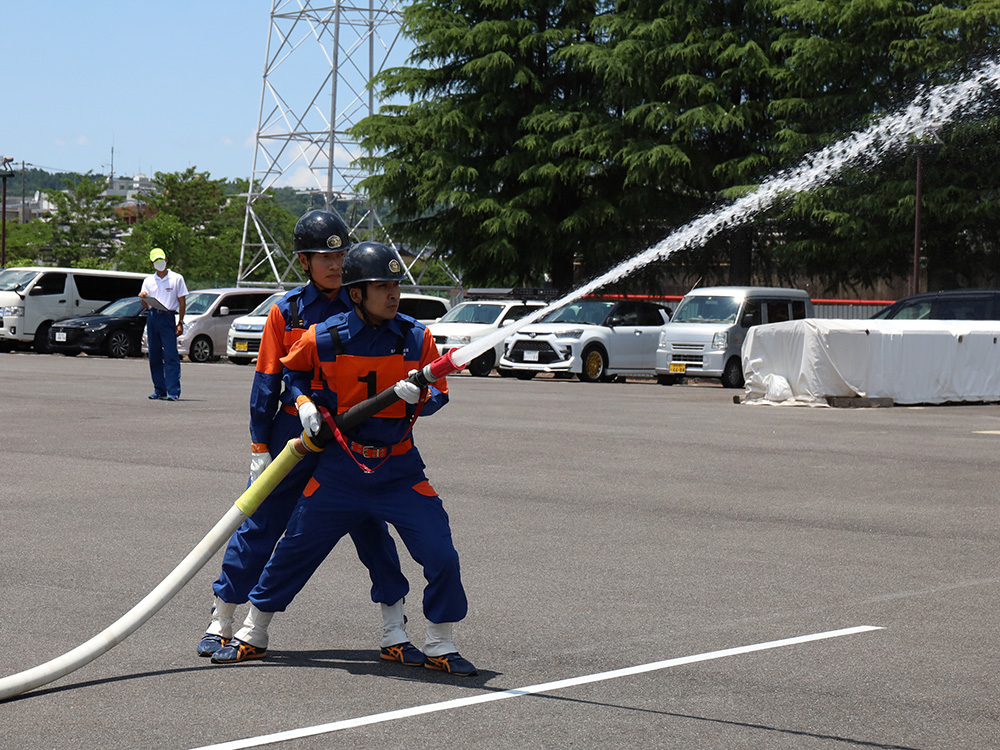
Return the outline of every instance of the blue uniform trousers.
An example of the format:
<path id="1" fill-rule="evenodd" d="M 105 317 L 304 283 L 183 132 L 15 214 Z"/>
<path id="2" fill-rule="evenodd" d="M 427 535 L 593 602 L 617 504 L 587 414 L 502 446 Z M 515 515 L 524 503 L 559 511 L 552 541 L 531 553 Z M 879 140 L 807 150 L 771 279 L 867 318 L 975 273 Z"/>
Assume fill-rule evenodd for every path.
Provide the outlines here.
<path id="1" fill-rule="evenodd" d="M 423 597 L 423 612 L 428 621 L 436 623 L 460 621 L 467 613 L 467 600 L 461 581 L 458 555 L 453 544 L 448 517 L 439 498 L 427 482 L 419 455 L 415 448 L 402 456 L 393 456 L 373 474 L 365 474 L 333 443 L 321 456 L 318 468 L 290 520 L 286 535 L 279 543 L 258 584 L 249 595 L 250 602 L 263 612 L 284 611 L 343 535 L 362 519 L 373 518 L 390 523 L 394 527 L 415 561 L 422 566 L 427 583 Z"/>
<path id="2" fill-rule="evenodd" d="M 319 454 L 307 454 L 278 485 L 258 508 L 231 537 L 225 552 L 220 576 L 213 585 L 214 593 L 224 601 L 237 604 L 247 601 L 249 592 L 257 583 L 286 527 L 304 488 L 317 466 Z M 372 582 L 371 597 L 373 602 L 391 604 L 408 594 L 409 584 L 401 572 L 397 549 L 385 523 L 371 518 L 360 519 L 349 530 L 360 559 L 368 569 Z M 298 416 L 279 410 L 272 426 L 270 446 L 272 457 L 277 456 L 289 440 L 302 434 Z"/>
<path id="3" fill-rule="evenodd" d="M 155 394 L 162 398 L 169 395 L 179 399 L 180 393 L 180 359 L 177 347 L 176 326 L 176 313 L 150 310 L 147 319 L 147 342 L 149 366 Z"/>

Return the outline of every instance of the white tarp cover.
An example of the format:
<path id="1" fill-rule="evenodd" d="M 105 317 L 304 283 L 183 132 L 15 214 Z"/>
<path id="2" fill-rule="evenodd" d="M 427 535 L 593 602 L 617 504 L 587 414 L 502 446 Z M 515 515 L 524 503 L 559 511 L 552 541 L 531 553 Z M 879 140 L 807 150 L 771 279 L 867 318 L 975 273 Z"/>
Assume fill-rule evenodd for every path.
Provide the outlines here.
<path id="1" fill-rule="evenodd" d="M 807 319 L 751 327 L 742 347 L 747 403 L 825 404 L 826 396 L 889 398 L 899 404 L 1000 401 L 1000 321 L 858 320 Z"/>

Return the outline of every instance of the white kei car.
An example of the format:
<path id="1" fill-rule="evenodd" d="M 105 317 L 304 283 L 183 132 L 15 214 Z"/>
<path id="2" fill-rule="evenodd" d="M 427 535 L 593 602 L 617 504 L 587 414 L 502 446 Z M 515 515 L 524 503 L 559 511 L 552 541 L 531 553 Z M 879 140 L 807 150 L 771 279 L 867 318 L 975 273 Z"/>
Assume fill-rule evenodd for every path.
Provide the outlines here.
<path id="1" fill-rule="evenodd" d="M 520 379 L 530 379 L 540 372 L 575 374 L 584 382 L 606 381 L 617 375 L 655 377 L 655 355 L 661 328 L 669 321 L 670 310 L 661 304 L 637 300 L 608 300 L 587 298 L 575 301 L 556 309 L 538 323 L 526 326 L 508 338 L 498 368 L 502 375 L 513 375 Z"/>
<path id="2" fill-rule="evenodd" d="M 545 306 L 543 301 L 491 300 L 465 301 L 455 306 L 437 321 L 428 326 L 441 354 L 462 347 L 520 319 Z M 479 377 L 488 376 L 500 358 L 503 348 L 503 341 L 499 341 L 494 347 L 474 358 L 468 363 L 467 368 L 471 375 Z"/>

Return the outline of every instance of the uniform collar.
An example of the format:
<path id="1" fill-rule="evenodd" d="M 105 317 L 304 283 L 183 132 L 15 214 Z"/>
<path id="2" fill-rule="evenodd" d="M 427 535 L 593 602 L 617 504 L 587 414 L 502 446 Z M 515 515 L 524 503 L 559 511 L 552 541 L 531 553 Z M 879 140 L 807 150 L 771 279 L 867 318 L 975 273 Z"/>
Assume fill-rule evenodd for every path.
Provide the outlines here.
<path id="1" fill-rule="evenodd" d="M 350 313 L 347 318 L 349 333 L 353 336 L 357 334 L 362 330 L 368 326 L 357 312 L 356 308 L 352 304 Z M 400 325 L 399 313 L 395 317 L 387 321 L 376 329 L 372 329 L 375 333 L 385 330 L 389 330 L 398 336 L 403 334 Z"/>
<path id="2" fill-rule="evenodd" d="M 343 306 L 345 310 L 350 310 L 352 307 L 348 293 L 346 288 L 342 286 L 333 300 L 328 300 L 311 281 L 304 288 L 302 295 L 303 306 L 309 306 L 319 298 L 322 297 L 325 302 L 335 303 L 339 301 Z"/>

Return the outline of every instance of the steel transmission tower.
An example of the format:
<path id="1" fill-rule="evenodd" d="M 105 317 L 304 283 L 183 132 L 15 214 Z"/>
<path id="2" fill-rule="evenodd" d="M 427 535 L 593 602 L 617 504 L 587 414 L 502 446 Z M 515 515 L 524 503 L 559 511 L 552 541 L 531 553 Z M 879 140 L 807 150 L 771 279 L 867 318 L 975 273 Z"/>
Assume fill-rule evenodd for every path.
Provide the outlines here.
<path id="1" fill-rule="evenodd" d="M 373 239 L 396 246 L 382 224 L 377 210 L 357 188 L 366 173 L 352 163 L 365 152 L 347 132 L 361 119 L 377 112 L 378 100 L 366 84 L 386 67 L 402 64 L 404 55 L 397 49 L 401 36 L 401 0 L 367 0 L 324 2 L 309 0 L 273 0 L 270 22 L 255 151 L 242 240 L 238 282 L 276 282 L 287 286 L 304 281 L 290 247 L 281 248 L 267 224 L 264 205 L 269 187 L 309 185 L 304 190 L 322 198 L 322 207 L 340 214 L 356 239 Z M 410 282 L 415 285 L 413 269 L 419 259 L 424 267 L 432 252 L 425 247 L 406 265 Z M 455 275 L 438 261 L 456 283 Z"/>

